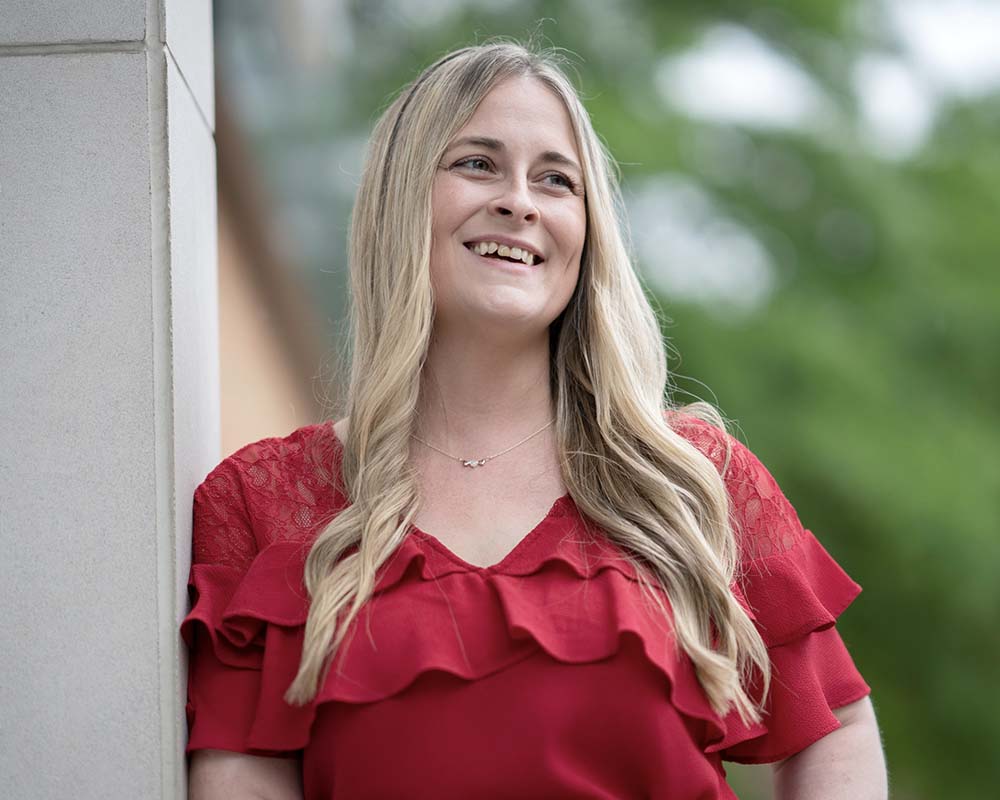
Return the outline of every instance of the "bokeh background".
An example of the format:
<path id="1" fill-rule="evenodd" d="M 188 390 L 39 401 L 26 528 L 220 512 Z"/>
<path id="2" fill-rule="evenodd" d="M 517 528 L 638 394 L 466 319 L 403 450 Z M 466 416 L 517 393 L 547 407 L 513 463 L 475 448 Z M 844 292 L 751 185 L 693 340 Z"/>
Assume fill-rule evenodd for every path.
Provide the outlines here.
<path id="1" fill-rule="evenodd" d="M 338 387 L 327 387 L 329 355 L 342 347 L 346 301 L 345 237 L 366 139 L 377 116 L 403 84 L 448 49 L 503 35 L 565 48 L 592 120 L 621 166 L 637 265 L 663 317 L 678 400 L 709 399 L 738 424 L 736 432 L 772 471 L 807 525 L 865 590 L 838 627 L 873 689 L 896 799 L 996 797 L 1000 746 L 1000 265 L 1000 3 L 969 0 L 797 0 L 793 2 L 417 0 L 215 0 L 218 120 L 224 450 L 319 419 Z M 766 768 L 733 768 L 732 781 L 742 798 L 768 797 Z"/>

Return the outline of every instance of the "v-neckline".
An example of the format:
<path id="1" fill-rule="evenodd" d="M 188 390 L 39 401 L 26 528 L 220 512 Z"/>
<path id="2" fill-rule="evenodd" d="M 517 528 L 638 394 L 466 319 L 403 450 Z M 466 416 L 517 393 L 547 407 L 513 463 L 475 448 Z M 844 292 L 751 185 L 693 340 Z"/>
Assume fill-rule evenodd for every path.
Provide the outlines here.
<path id="1" fill-rule="evenodd" d="M 544 516 L 526 533 L 514 545 L 499 561 L 489 565 L 480 565 L 472 563 L 456 553 L 433 534 L 423 530 L 414 524 L 410 523 L 410 533 L 436 549 L 447 558 L 469 572 L 486 573 L 501 571 L 525 555 L 534 543 L 547 528 L 553 518 L 560 516 L 567 503 L 571 501 L 570 493 L 566 492 L 554 501 Z"/>
<path id="2" fill-rule="evenodd" d="M 572 504 L 571 494 L 567 491 L 553 502 L 544 516 L 526 533 L 518 541 L 498 562 L 487 566 L 474 564 L 461 557 L 435 536 L 411 523 L 408 533 L 427 543 L 449 560 L 466 570 L 479 573 L 489 573 L 503 570 L 524 555 L 549 525 L 552 519 L 563 515 L 568 504 Z M 334 421 L 330 420 L 328 424 L 329 431 L 336 445 L 342 453 L 343 444 L 335 428 Z"/>

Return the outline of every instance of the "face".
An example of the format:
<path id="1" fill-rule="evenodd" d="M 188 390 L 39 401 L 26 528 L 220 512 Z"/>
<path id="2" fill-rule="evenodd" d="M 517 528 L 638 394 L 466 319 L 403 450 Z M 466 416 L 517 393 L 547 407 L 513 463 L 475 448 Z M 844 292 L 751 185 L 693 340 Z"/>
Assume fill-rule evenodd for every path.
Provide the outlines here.
<path id="1" fill-rule="evenodd" d="M 489 91 L 467 124 L 453 137 L 437 170 L 432 193 L 432 241 L 430 268 L 436 299 L 436 325 L 463 331 L 487 332 L 502 337 L 524 337 L 542 333 L 565 308 L 577 282 L 586 231 L 586 217 L 581 162 L 568 112 L 555 94 L 535 78 L 509 78 Z"/>

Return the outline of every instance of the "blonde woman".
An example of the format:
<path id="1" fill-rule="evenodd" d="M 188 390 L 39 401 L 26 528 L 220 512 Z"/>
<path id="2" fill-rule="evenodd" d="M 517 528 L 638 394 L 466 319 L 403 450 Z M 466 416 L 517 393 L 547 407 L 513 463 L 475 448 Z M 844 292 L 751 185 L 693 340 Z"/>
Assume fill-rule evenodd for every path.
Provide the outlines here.
<path id="1" fill-rule="evenodd" d="M 195 492 L 193 607 L 181 630 L 191 649 L 189 708 L 192 798 L 732 798 L 722 761 L 775 763 L 777 794 L 786 798 L 884 798 L 885 770 L 868 688 L 833 625 L 860 590 L 807 531 L 767 470 L 725 427 L 719 413 L 706 404 L 671 408 L 661 332 L 627 255 L 613 166 L 571 85 L 551 56 L 503 42 L 455 50 L 424 71 L 388 108 L 374 129 L 352 219 L 350 249 L 353 348 L 345 418 L 248 445 L 219 463 Z"/>

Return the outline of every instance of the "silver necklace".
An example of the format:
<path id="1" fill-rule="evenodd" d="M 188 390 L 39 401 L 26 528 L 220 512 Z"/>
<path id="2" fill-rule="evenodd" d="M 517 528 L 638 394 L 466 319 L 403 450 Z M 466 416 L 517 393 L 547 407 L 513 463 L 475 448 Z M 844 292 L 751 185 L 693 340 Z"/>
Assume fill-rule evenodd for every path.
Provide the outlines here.
<path id="1" fill-rule="evenodd" d="M 553 424 L 555 420 L 553 419 L 547 424 L 516 444 L 491 456 L 484 457 L 480 459 L 467 459 L 450 454 L 421 439 L 414 434 L 411 434 L 412 438 L 438 452 L 450 458 L 461 462 L 464 467 L 471 468 L 479 467 L 484 465 L 489 461 L 514 449 L 535 436 Z"/>

